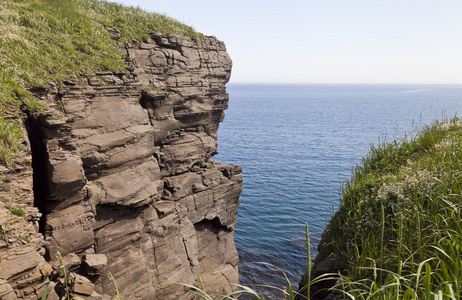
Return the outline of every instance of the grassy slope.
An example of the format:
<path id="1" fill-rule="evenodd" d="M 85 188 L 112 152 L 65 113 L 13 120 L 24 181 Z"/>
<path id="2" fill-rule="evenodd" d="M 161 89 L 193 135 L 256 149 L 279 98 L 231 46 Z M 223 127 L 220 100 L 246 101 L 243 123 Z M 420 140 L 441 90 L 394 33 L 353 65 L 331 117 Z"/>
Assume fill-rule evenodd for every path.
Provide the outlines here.
<path id="1" fill-rule="evenodd" d="M 455 119 L 445 123 L 436 123 L 423 129 L 413 138 L 375 146 L 361 164 L 354 169 L 351 180 L 346 182 L 343 188 L 343 197 L 340 209 L 332 219 L 329 232 L 327 236 L 328 245 L 321 255 L 334 251 L 349 277 L 341 281 L 356 299 L 399 299 L 408 297 L 426 299 L 433 298 L 433 293 L 444 295 L 445 299 L 461 299 L 462 281 L 462 122 Z"/>
<path id="2" fill-rule="evenodd" d="M 23 103 L 30 109 L 35 110 L 42 108 L 25 89 L 31 86 L 45 86 L 52 80 L 59 82 L 64 79 L 78 80 L 80 74 L 90 74 L 98 71 L 113 70 L 120 70 L 124 68 L 124 62 L 115 48 L 115 42 L 109 37 L 106 27 L 114 27 L 121 31 L 122 41 L 139 40 L 149 37 L 145 34 L 151 31 L 166 33 L 173 33 L 191 37 L 200 35 L 191 28 L 166 16 L 147 12 L 134 8 L 124 7 L 118 4 L 95 0 L 0 0 L 0 152 L 0 164 L 11 165 L 14 155 L 21 151 L 21 142 L 23 138 L 17 118 Z"/>

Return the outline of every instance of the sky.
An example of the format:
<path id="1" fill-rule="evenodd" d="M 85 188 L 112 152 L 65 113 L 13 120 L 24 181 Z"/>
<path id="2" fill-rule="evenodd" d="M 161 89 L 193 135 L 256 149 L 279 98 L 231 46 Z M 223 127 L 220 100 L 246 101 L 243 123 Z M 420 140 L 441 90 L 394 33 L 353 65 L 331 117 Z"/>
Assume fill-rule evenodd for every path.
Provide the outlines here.
<path id="1" fill-rule="evenodd" d="M 462 0 L 268 0 L 110 0 L 124 5 L 139 7 L 147 11 L 163 13 L 187 24 L 205 35 L 212 35 L 225 42 L 233 63 L 231 82 L 236 83 L 351 83 L 462 84 Z"/>

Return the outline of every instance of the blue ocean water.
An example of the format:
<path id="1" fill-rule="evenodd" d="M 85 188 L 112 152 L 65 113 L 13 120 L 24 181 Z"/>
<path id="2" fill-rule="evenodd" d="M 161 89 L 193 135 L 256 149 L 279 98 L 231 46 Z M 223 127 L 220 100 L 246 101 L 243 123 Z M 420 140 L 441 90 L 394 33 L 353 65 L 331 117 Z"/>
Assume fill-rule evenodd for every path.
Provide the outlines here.
<path id="1" fill-rule="evenodd" d="M 218 132 L 219 154 L 214 157 L 218 162 L 233 163 L 243 166 L 244 181 L 235 234 L 235 241 L 240 257 L 240 263 L 253 262 L 269 262 L 283 269 L 293 284 L 298 285 L 298 281 L 306 268 L 305 232 L 305 221 L 309 224 L 312 254 L 316 254 L 316 247 L 327 222 L 339 203 L 339 193 L 342 182 L 350 176 L 352 167 L 360 162 L 362 156 L 366 156 L 372 144 L 384 139 L 391 141 L 406 134 L 411 135 L 414 128 L 429 124 L 436 119 L 450 118 L 462 111 L 462 85 L 282 85 L 276 84 L 229 84 L 227 90 L 230 95 L 229 108 Z M 240 267 L 241 282 L 248 284 L 252 283 L 278 285 L 283 284 L 281 278 L 264 265 L 253 264 Z M 265 292 L 268 299 L 282 299 L 277 293 Z"/>

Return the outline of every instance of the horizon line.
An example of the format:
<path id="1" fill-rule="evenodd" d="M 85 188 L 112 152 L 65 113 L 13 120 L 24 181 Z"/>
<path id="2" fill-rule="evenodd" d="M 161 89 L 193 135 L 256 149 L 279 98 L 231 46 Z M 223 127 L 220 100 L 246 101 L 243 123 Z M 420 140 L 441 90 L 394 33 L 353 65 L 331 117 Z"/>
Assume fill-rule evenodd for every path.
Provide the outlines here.
<path id="1" fill-rule="evenodd" d="M 339 83 L 333 82 L 329 83 L 321 82 L 229 82 L 226 84 L 262 84 L 260 85 L 269 84 L 276 84 L 280 85 L 284 84 L 297 85 L 461 85 L 462 87 L 462 82 L 460 83 L 386 83 L 382 82 L 372 83 L 360 83 L 356 82 L 346 83 Z"/>

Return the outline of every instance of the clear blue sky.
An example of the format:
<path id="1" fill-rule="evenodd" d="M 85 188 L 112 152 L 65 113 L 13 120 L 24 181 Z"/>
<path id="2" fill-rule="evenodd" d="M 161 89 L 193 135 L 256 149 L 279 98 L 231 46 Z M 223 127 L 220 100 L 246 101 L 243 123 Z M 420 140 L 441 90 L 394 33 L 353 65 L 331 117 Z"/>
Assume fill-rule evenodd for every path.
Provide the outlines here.
<path id="1" fill-rule="evenodd" d="M 110 0 L 129 6 L 138 6 L 148 11 L 164 13 L 193 27 L 198 31 L 207 35 L 213 35 L 224 41 L 234 63 L 231 82 L 304 83 L 413 83 L 462 84 L 462 0 L 326 0 L 278 0 L 165 0 L 161 1 L 145 0 Z"/>

